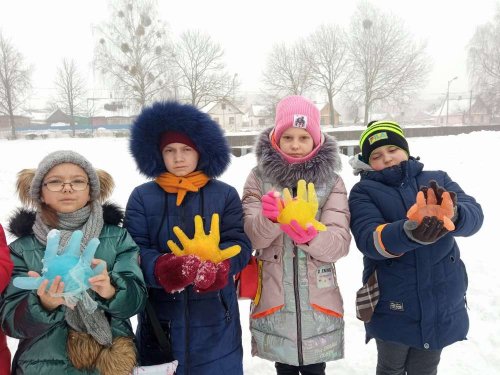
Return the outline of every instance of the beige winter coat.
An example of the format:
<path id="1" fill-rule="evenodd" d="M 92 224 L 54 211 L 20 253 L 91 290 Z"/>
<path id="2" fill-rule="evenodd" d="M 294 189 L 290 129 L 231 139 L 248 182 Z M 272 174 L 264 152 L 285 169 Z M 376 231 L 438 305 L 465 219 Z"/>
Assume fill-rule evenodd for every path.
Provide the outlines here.
<path id="1" fill-rule="evenodd" d="M 284 187 L 271 185 L 271 181 L 262 180 L 258 169 L 254 169 L 248 177 L 244 188 L 243 199 L 245 231 L 251 241 L 261 267 L 261 286 L 260 295 L 252 305 L 250 323 L 252 335 L 252 354 L 267 359 L 293 365 L 304 365 L 343 358 L 343 303 L 336 277 L 335 261 L 347 255 L 351 238 L 349 230 L 349 213 L 346 189 L 340 176 L 334 174 L 328 182 L 315 184 L 320 208 L 316 219 L 326 225 L 327 230 L 319 233 L 309 244 L 295 245 L 288 236 L 283 233 L 279 224 L 272 222 L 261 214 L 262 207 L 260 197 L 273 187 L 279 191 Z"/>

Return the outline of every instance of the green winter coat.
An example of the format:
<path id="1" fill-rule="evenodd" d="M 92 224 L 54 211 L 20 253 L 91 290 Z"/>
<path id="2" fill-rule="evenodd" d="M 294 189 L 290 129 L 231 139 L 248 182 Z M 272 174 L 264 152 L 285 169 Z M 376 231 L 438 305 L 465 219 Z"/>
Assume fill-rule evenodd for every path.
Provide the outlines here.
<path id="1" fill-rule="evenodd" d="M 6 334 L 19 340 L 19 345 L 13 361 L 13 374 L 59 375 L 80 374 L 93 374 L 98 372 L 79 371 L 72 366 L 67 357 L 66 342 L 69 327 L 65 320 L 65 306 L 61 306 L 49 313 L 40 305 L 36 290 L 22 290 L 12 286 L 12 279 L 3 296 L 0 312 L 1 324 Z M 89 292 L 110 319 L 113 337 L 122 336 L 134 337 L 129 318 L 142 311 L 146 301 L 146 288 L 138 262 L 138 248 L 126 230 L 118 226 L 105 224 L 99 238 L 100 244 L 94 257 L 106 261 L 111 280 L 116 289 L 116 295 L 111 300 L 104 300 L 91 290 Z M 41 273 L 45 247 L 31 234 L 22 237 L 10 244 L 11 254 L 14 264 L 13 278 L 17 276 L 27 276 L 27 272 L 31 270 Z"/>

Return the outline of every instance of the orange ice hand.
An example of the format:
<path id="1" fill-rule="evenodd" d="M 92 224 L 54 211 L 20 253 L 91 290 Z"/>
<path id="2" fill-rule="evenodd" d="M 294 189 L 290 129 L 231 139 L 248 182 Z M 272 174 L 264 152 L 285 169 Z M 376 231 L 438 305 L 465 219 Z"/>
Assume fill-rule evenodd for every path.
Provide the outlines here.
<path id="1" fill-rule="evenodd" d="M 419 191 L 416 198 L 416 203 L 408 210 L 407 215 L 408 219 L 416 222 L 420 224 L 424 217 L 435 217 L 439 220 L 442 220 L 445 228 L 449 231 L 455 230 L 455 226 L 451 219 L 454 215 L 454 208 L 452 199 L 449 192 L 446 191 L 442 193 L 442 199 L 440 204 L 437 204 L 437 199 L 433 189 L 427 189 L 427 199 L 426 199 L 423 191 Z"/>

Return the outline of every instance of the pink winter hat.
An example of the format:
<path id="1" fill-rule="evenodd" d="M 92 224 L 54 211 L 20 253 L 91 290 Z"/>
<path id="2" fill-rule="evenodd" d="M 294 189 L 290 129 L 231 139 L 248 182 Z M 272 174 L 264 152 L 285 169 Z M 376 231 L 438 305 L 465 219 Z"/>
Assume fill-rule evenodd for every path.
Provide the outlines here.
<path id="1" fill-rule="evenodd" d="M 276 111 L 274 134 L 274 138 L 278 144 L 283 133 L 289 128 L 294 127 L 305 129 L 311 136 L 315 146 L 319 144 L 321 139 L 320 118 L 320 113 L 314 103 L 307 99 L 301 96 L 288 96 L 283 99 L 277 104 Z"/>

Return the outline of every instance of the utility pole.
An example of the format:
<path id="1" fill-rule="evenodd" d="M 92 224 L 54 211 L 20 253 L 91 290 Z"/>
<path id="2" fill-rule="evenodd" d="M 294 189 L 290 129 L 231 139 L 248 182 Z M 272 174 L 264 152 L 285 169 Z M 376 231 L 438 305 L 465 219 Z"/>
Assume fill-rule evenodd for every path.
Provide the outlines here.
<path id="1" fill-rule="evenodd" d="M 448 121 L 449 107 L 449 90 L 451 82 L 457 79 L 458 78 L 456 75 L 455 77 L 448 81 L 447 89 L 446 104 L 446 125 L 448 125 Z"/>

